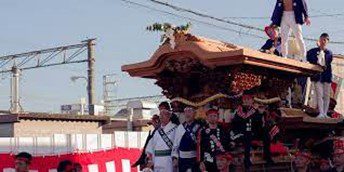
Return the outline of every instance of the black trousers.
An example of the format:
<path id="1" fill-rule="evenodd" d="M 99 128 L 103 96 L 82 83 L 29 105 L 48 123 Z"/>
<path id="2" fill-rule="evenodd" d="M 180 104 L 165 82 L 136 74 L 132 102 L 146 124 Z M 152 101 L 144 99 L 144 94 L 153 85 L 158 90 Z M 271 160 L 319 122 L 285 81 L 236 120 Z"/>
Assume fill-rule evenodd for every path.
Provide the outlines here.
<path id="1" fill-rule="evenodd" d="M 200 172 L 199 165 L 196 158 L 180 158 L 178 164 L 179 172 L 185 172 L 189 169 L 191 169 L 192 172 Z"/>
<path id="2" fill-rule="evenodd" d="M 245 168 L 247 171 L 250 167 L 251 166 L 250 153 L 252 145 L 251 146 L 252 138 L 252 132 L 250 131 L 245 131 L 244 136 L 244 149 L 245 147 L 244 154 L 244 162 Z"/>
<path id="3" fill-rule="evenodd" d="M 204 163 L 207 171 L 210 172 L 219 172 L 219 169 L 218 171 L 217 166 L 215 160 L 213 163 L 207 162 Z"/>

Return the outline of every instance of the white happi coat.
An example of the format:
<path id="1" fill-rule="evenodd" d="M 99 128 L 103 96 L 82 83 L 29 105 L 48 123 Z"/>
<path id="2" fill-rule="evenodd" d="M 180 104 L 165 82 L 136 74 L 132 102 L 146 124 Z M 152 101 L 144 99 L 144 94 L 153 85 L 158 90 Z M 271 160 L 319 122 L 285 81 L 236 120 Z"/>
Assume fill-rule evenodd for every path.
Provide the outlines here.
<path id="1" fill-rule="evenodd" d="M 147 145 L 146 152 L 153 155 L 154 171 L 155 172 L 172 172 L 173 170 L 172 159 L 171 154 L 165 156 L 161 156 L 157 155 L 157 151 L 172 151 L 162 138 L 158 131 L 157 130 L 154 134 L 154 135 Z M 171 141 L 173 143 L 177 126 L 171 122 L 169 122 L 166 126 L 162 127 L 161 127 Z"/>

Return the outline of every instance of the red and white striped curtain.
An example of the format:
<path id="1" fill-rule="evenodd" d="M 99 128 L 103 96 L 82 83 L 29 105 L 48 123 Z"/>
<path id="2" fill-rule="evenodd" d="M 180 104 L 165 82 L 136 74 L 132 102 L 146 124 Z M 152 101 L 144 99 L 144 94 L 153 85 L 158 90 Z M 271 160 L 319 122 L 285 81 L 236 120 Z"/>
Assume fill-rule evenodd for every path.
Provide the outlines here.
<path id="1" fill-rule="evenodd" d="M 135 163 L 141 153 L 140 149 L 114 148 L 114 149 L 95 152 L 85 153 L 79 153 L 60 155 L 48 156 L 44 156 L 34 157 L 32 163 L 30 167 L 30 172 L 55 172 L 59 162 L 65 160 L 69 160 L 76 163 L 76 162 L 81 164 L 84 172 L 138 172 L 137 168 L 131 168 L 131 164 Z M 0 154 L 0 172 L 14 172 L 14 155 L 8 154 Z"/>

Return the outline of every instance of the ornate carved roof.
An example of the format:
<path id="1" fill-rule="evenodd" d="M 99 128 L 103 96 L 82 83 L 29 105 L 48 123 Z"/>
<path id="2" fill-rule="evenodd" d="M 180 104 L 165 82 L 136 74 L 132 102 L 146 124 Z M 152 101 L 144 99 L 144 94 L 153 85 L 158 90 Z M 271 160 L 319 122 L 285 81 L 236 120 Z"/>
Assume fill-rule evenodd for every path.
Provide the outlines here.
<path id="1" fill-rule="evenodd" d="M 200 61 L 203 65 L 211 68 L 223 66 L 239 65 L 240 64 L 249 65 L 255 67 L 260 67 L 274 69 L 280 71 L 297 74 L 308 75 L 323 71 L 320 67 L 307 63 L 300 62 L 295 60 L 277 57 L 277 56 L 260 52 L 249 48 L 237 46 L 232 44 L 200 37 L 197 37 L 190 34 L 184 35 L 177 35 L 175 40 L 176 46 L 173 50 L 167 41 L 158 48 L 149 60 L 138 63 L 126 65 L 122 66 L 122 71 L 126 71 L 132 76 L 150 78 L 156 78 L 157 74 L 163 71 L 166 67 L 166 60 L 172 59 L 177 61 L 179 58 L 186 57 Z"/>

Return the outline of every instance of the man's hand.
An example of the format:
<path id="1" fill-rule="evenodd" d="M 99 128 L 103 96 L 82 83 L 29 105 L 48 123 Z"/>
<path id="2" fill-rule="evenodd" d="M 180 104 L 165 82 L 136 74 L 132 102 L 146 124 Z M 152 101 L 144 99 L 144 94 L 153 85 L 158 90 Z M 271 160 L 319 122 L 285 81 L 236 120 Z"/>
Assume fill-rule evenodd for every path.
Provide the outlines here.
<path id="1" fill-rule="evenodd" d="M 205 172 L 206 170 L 206 168 L 204 162 L 200 162 L 200 168 L 201 172 Z"/>
<path id="2" fill-rule="evenodd" d="M 175 157 L 173 157 L 172 160 L 173 167 L 178 167 L 178 159 Z"/>
<path id="3" fill-rule="evenodd" d="M 154 165 L 152 161 L 150 160 L 149 160 L 146 165 L 146 167 L 152 169 Z"/>
<path id="4" fill-rule="evenodd" d="M 146 167 L 152 169 L 154 165 L 152 158 L 152 154 L 147 153 L 149 154 L 148 155 Z"/>
<path id="5" fill-rule="evenodd" d="M 309 26 L 311 25 L 311 22 L 308 16 L 306 19 L 305 17 L 305 23 L 308 27 Z"/>

